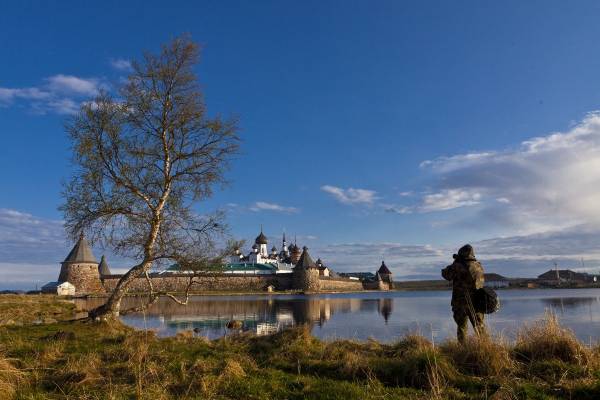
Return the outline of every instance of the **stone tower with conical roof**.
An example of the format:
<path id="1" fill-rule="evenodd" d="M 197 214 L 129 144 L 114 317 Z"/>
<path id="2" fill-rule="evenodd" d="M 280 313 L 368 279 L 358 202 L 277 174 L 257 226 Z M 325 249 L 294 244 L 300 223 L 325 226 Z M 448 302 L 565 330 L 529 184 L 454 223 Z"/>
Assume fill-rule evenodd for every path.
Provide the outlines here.
<path id="1" fill-rule="evenodd" d="M 99 274 L 101 278 L 105 276 L 111 275 L 111 272 L 107 262 L 104 255 L 102 255 L 100 263 L 98 267 Z"/>
<path id="2" fill-rule="evenodd" d="M 305 246 L 301 255 L 294 268 L 293 275 L 293 289 L 311 292 L 316 292 L 320 291 L 320 285 L 319 270 L 316 264 L 312 259 L 308 252 L 308 248 Z"/>
<path id="3" fill-rule="evenodd" d="M 58 280 L 60 283 L 65 282 L 69 282 L 74 285 L 77 294 L 94 293 L 101 293 L 105 292 L 100 279 L 99 269 L 99 265 L 95 258 L 87 241 L 82 234 L 73 248 L 66 258 L 61 264 L 61 268 Z"/>
<path id="4" fill-rule="evenodd" d="M 390 285 L 390 289 L 393 283 L 392 274 L 392 273 L 386 265 L 384 261 L 382 261 L 381 265 L 377 272 L 381 277 L 383 281 L 384 282 Z"/>

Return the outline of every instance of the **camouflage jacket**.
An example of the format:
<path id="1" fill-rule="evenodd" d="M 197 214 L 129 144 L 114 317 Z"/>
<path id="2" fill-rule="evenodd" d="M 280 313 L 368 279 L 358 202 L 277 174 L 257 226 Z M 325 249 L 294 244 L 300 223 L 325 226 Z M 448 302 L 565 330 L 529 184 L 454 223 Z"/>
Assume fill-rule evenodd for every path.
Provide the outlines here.
<path id="1" fill-rule="evenodd" d="M 475 290 L 483 287 L 484 281 L 484 271 L 482 265 L 477 261 L 469 261 L 457 259 L 453 263 L 442 270 L 442 274 L 443 278 L 452 282 L 453 291 L 451 304 L 453 308 L 462 307 L 467 306 L 471 295 Z"/>

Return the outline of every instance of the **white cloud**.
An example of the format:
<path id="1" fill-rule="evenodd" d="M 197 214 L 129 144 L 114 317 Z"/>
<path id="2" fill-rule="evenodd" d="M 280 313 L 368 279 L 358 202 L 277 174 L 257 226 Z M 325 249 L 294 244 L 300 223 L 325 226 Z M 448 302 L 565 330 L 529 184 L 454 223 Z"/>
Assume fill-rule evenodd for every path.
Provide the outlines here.
<path id="1" fill-rule="evenodd" d="M 321 190 L 333 196 L 338 202 L 345 204 L 363 204 L 370 205 L 374 203 L 377 199 L 376 195 L 376 191 L 364 189 L 349 188 L 345 189 L 337 187 L 330 185 L 325 185 L 321 187 Z"/>
<path id="2" fill-rule="evenodd" d="M 68 98 L 59 99 L 48 101 L 40 110 L 41 113 L 44 113 L 46 110 L 55 112 L 59 114 L 68 115 L 75 114 L 80 108 L 80 103 Z"/>
<path id="3" fill-rule="evenodd" d="M 111 59 L 110 61 L 110 65 L 114 68 L 120 71 L 130 71 L 132 70 L 132 66 L 131 62 L 125 59 Z"/>
<path id="4" fill-rule="evenodd" d="M 8 105 L 9 104 L 16 99 L 26 99 L 39 100 L 46 99 L 52 96 L 52 94 L 46 91 L 42 90 L 38 88 L 33 87 L 31 88 L 24 88 L 16 89 L 4 88 L 0 88 L 0 104 Z"/>
<path id="5" fill-rule="evenodd" d="M 80 106 L 92 97 L 98 94 L 100 89 L 105 86 L 98 78 L 82 78 L 70 75 L 59 74 L 44 79 L 44 83 L 37 87 L 15 88 L 6 88 L 0 87 L 0 106 L 6 107 L 15 104 L 23 103 L 27 104 L 32 111 L 37 114 L 55 113 L 62 114 L 75 114 L 80 108 Z"/>
<path id="6" fill-rule="evenodd" d="M 269 211 L 287 213 L 295 213 L 299 212 L 299 209 L 295 207 L 285 206 L 280 205 L 275 203 L 271 203 L 262 201 L 258 201 L 249 207 L 250 210 L 256 212 L 265 211 Z"/>
<path id="7" fill-rule="evenodd" d="M 421 207 L 419 207 L 419 211 L 424 212 L 441 211 L 479 204 L 481 196 L 477 191 L 461 189 L 445 189 L 437 193 L 424 195 Z"/>
<path id="8" fill-rule="evenodd" d="M 75 76 L 69 75 L 58 74 L 45 79 L 48 83 L 47 86 L 50 91 L 57 93 L 71 94 L 89 96 L 97 95 L 100 87 L 98 80 L 93 78 L 80 78 Z"/>
<path id="9" fill-rule="evenodd" d="M 1 262 L 48 263 L 58 263 L 65 253 L 66 245 L 62 221 L 39 218 L 30 214 L 8 209 L 0 209 L 0 258 Z"/>
<path id="10" fill-rule="evenodd" d="M 451 193 L 454 200 L 448 201 L 447 208 L 457 204 L 468 205 L 480 203 L 478 224 L 486 221 L 511 227 L 522 232 L 532 232 L 562 228 L 588 222 L 600 226 L 600 140 L 600 113 L 590 113 L 577 125 L 567 131 L 534 138 L 523 142 L 518 148 L 501 151 L 479 152 L 440 158 L 423 162 L 421 166 L 434 174 L 436 194 Z M 423 209 L 445 209 L 444 205 L 436 201 L 442 199 L 428 195 L 423 198 Z"/>

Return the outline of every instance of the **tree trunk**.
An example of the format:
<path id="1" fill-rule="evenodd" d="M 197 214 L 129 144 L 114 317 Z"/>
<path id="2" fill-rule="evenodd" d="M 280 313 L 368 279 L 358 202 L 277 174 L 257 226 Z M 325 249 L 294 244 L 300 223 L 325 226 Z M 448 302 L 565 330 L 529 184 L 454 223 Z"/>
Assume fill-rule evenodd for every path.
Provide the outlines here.
<path id="1" fill-rule="evenodd" d="M 111 295 L 105 304 L 89 312 L 89 317 L 94 320 L 102 320 L 117 319 L 119 315 L 122 299 L 126 293 L 128 288 L 133 281 L 141 276 L 149 270 L 152 264 L 153 254 L 153 249 L 161 224 L 161 212 L 165 202 L 168 192 L 161 199 L 159 206 L 154 212 L 154 218 L 149 236 L 144 246 L 144 260 L 139 264 L 130 269 L 119 281 L 116 286 Z"/>
<path id="2" fill-rule="evenodd" d="M 121 303 L 122 299 L 126 293 L 128 288 L 133 281 L 138 278 L 149 269 L 152 263 L 148 261 L 144 261 L 131 269 L 119 280 L 112 293 L 105 304 L 102 305 L 89 312 L 89 318 L 96 320 L 104 320 L 115 319 L 119 317 Z"/>

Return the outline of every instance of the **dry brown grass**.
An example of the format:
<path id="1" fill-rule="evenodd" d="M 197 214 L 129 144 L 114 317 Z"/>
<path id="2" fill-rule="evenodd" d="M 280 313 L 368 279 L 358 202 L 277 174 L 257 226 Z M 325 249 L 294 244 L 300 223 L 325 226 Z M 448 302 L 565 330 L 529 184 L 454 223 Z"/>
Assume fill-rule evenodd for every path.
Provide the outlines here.
<path id="1" fill-rule="evenodd" d="M 414 351 L 425 351 L 432 350 L 434 347 L 432 343 L 423 336 L 412 334 L 414 335 L 408 335 L 403 338 L 399 341 L 393 346 L 395 354 L 398 356 L 402 356 L 404 353 Z"/>
<path id="2" fill-rule="evenodd" d="M 448 341 L 441 346 L 442 352 L 448 356 L 460 372 L 482 376 L 499 376 L 508 373 L 514 369 L 515 363 L 511 358 L 508 344 L 501 337 L 493 338 L 487 335 L 469 336 L 464 343 L 460 343 L 456 340 Z"/>
<path id="3" fill-rule="evenodd" d="M 0 295 L 0 325 L 30 324 L 35 321 L 54 320 L 64 320 L 74 318 L 75 305 L 69 301 L 50 295 Z"/>
<path id="4" fill-rule="evenodd" d="M 0 354 L 0 397 L 5 396 L 6 399 L 10 399 L 14 398 L 17 392 L 18 386 L 23 382 L 24 378 L 24 373 L 14 366 L 10 359 L 6 358 L 3 354 Z"/>
<path id="5" fill-rule="evenodd" d="M 245 377 L 246 373 L 244 369 L 241 364 L 237 361 L 232 359 L 226 359 L 220 375 L 223 379 L 238 378 Z"/>
<path id="6" fill-rule="evenodd" d="M 83 353 L 85 354 L 69 355 L 61 364 L 52 375 L 49 383 L 56 386 L 59 390 L 66 393 L 81 392 L 85 392 L 85 388 L 89 386 L 100 385 L 103 383 L 103 377 L 101 371 L 101 366 L 102 362 L 98 354 L 94 353 Z"/>
<path id="7" fill-rule="evenodd" d="M 410 386 L 420 388 L 428 389 L 434 398 L 440 398 L 445 391 L 448 381 L 457 375 L 454 367 L 449 361 L 447 357 L 443 354 L 429 341 L 423 337 L 418 335 L 409 335 L 402 339 L 392 347 L 392 353 L 396 360 L 397 365 L 395 369 L 397 384 Z"/>
<path id="8" fill-rule="evenodd" d="M 65 344 L 64 342 L 52 342 L 45 346 L 38 352 L 38 360 L 40 365 L 50 365 L 54 363 L 58 360 L 62 358 L 64 354 Z"/>
<path id="9" fill-rule="evenodd" d="M 164 384 L 157 385 L 161 380 L 162 367 L 156 355 L 153 355 L 150 349 L 157 339 L 154 331 L 144 331 L 140 332 L 130 332 L 125 338 L 123 342 L 123 348 L 127 355 L 127 368 L 132 374 L 134 379 L 136 399 L 151 398 L 159 399 L 166 398 Z"/>
<path id="10" fill-rule="evenodd" d="M 191 330 L 187 330 L 178 332 L 177 333 L 175 337 L 175 340 L 183 342 L 186 342 L 194 338 L 194 332 Z"/>
<path id="11" fill-rule="evenodd" d="M 513 354 L 517 360 L 525 362 L 531 362 L 543 360 L 560 360 L 565 362 L 582 366 L 587 366 L 594 362 L 596 358 L 590 348 L 584 345 L 579 341 L 571 330 L 561 326 L 556 316 L 551 313 L 547 313 L 544 319 L 533 324 L 524 326 L 518 334 L 513 350 Z"/>

